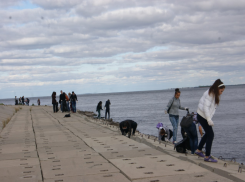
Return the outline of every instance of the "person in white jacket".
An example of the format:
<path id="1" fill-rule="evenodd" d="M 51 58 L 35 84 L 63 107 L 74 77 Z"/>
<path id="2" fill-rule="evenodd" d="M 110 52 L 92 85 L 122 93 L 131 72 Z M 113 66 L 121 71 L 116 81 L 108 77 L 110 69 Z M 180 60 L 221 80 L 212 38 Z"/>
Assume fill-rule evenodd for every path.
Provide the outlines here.
<path id="1" fill-rule="evenodd" d="M 220 97 L 223 92 L 225 88 L 225 86 L 221 80 L 217 79 L 211 87 L 204 93 L 199 102 L 197 112 L 197 117 L 198 121 L 204 129 L 205 133 L 202 138 L 200 142 L 197 151 L 194 153 L 201 157 L 204 157 L 204 161 L 209 162 L 216 162 L 218 161 L 214 159 L 210 156 L 211 152 L 212 144 L 214 136 L 214 134 L 212 126 L 214 126 L 214 121 L 213 123 L 212 118 L 215 112 L 216 107 L 219 105 Z M 202 149 L 205 143 L 206 143 L 206 155 L 204 156 L 203 152 L 202 154 Z"/>

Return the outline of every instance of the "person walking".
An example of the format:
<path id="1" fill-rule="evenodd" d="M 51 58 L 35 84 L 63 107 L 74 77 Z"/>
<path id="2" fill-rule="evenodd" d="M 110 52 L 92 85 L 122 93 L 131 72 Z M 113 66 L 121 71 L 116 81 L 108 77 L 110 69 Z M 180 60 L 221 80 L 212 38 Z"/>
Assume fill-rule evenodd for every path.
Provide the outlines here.
<path id="1" fill-rule="evenodd" d="M 197 118 L 203 128 L 205 132 L 199 144 L 196 152 L 194 153 L 201 157 L 204 157 L 204 161 L 209 162 L 217 162 L 217 160 L 216 160 L 211 157 L 211 153 L 212 143 L 214 138 L 214 134 L 213 129 L 214 123 L 212 120 L 212 118 L 215 112 L 216 108 L 219 104 L 220 100 L 220 97 L 224 91 L 225 87 L 224 83 L 219 79 L 217 79 L 213 84 L 203 95 L 199 101 L 197 112 Z M 205 157 L 202 152 L 202 148 L 206 143 L 206 150 Z"/>
<path id="2" fill-rule="evenodd" d="M 72 105 L 73 113 L 76 113 L 76 102 L 78 101 L 77 98 L 76 93 L 75 95 L 74 91 L 72 91 L 71 99 Z"/>
<path id="3" fill-rule="evenodd" d="M 108 99 L 105 104 L 104 108 L 106 109 L 105 112 L 105 119 L 107 119 L 107 112 L 108 114 L 108 119 L 110 119 L 110 107 L 111 103 L 109 99 Z"/>
<path id="4" fill-rule="evenodd" d="M 137 123 L 135 121 L 131 120 L 125 120 L 121 122 L 120 123 L 119 125 L 122 135 L 126 136 L 127 132 L 128 134 L 128 138 L 130 138 L 131 134 L 131 132 L 133 136 L 134 134 L 135 136 L 135 132 L 137 127 Z M 132 133 L 132 129 L 133 129 L 133 133 Z"/>
<path id="5" fill-rule="evenodd" d="M 57 111 L 57 107 L 56 104 L 57 106 L 56 102 L 57 104 L 56 97 L 56 92 L 53 92 L 52 95 L 52 100 L 53 108 L 53 112 L 56 113 Z"/>
<path id="6" fill-rule="evenodd" d="M 184 110 L 188 110 L 188 108 L 186 107 L 182 107 L 179 98 L 181 93 L 179 89 L 177 88 L 176 87 L 174 97 L 170 99 L 167 105 L 165 110 L 165 114 L 169 113 L 169 118 L 171 123 L 173 127 L 173 143 L 175 144 L 177 140 L 177 134 L 179 122 L 179 109 Z"/>
<path id="7" fill-rule="evenodd" d="M 100 119 L 101 117 L 101 112 L 99 111 L 103 110 L 102 107 L 102 101 L 100 101 L 97 106 L 96 109 L 96 110 L 98 113 L 98 117 L 96 117 Z"/>

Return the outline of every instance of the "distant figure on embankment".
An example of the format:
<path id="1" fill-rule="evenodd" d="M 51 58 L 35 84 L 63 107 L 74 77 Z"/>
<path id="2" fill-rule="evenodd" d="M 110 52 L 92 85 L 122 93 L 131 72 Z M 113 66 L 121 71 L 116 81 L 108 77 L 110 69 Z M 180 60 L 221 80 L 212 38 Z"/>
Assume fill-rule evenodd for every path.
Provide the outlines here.
<path id="1" fill-rule="evenodd" d="M 127 132 L 128 134 L 128 138 L 130 138 L 131 134 L 131 132 L 133 136 L 134 134 L 135 136 L 135 132 L 137 127 L 137 123 L 135 121 L 131 120 L 127 120 L 120 122 L 119 126 L 122 134 L 122 135 L 126 136 Z M 133 129 L 133 133 L 132 133 L 132 129 Z"/>
<path id="2" fill-rule="evenodd" d="M 109 99 L 108 99 L 105 104 L 104 108 L 106 109 L 105 112 L 105 119 L 107 119 L 107 112 L 108 114 L 108 119 L 110 119 L 110 107 L 111 103 Z"/>
<path id="3" fill-rule="evenodd" d="M 56 94 L 55 90 L 52 94 L 52 100 L 53 108 L 53 112 L 56 113 L 58 112 L 58 103 L 56 99 Z"/>
<path id="4" fill-rule="evenodd" d="M 38 106 L 40 106 L 40 102 L 41 104 L 39 97 L 37 101 Z"/>
<path id="5" fill-rule="evenodd" d="M 96 117 L 100 119 L 101 117 L 101 110 L 103 110 L 102 107 L 102 101 L 100 101 L 97 106 L 96 109 L 96 110 L 98 113 L 98 117 Z"/>
<path id="6" fill-rule="evenodd" d="M 216 160 L 211 157 L 211 153 L 212 143 L 214 138 L 214 134 L 212 126 L 214 126 L 214 121 L 213 123 L 212 118 L 215 112 L 216 108 L 219 104 L 220 98 L 225 88 L 225 86 L 223 82 L 219 79 L 217 79 L 209 89 L 204 93 L 199 102 L 197 112 L 197 119 L 200 123 L 203 128 L 205 132 L 205 133 L 202 137 L 196 152 L 195 153 L 201 157 L 204 157 L 204 161 L 209 162 L 217 162 L 217 160 Z M 206 152 L 205 157 L 202 152 L 202 148 L 206 143 Z"/>

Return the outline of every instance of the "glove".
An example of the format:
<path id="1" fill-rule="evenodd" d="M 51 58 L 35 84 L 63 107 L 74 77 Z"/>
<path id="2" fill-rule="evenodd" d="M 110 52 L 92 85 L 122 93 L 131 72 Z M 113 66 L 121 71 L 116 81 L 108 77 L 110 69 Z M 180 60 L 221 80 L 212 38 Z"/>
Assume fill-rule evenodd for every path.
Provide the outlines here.
<path id="1" fill-rule="evenodd" d="M 165 109 L 165 114 L 167 114 L 167 111 Z"/>
<path id="2" fill-rule="evenodd" d="M 207 121 L 209 126 L 214 126 L 214 124 L 212 120 L 208 120 L 210 121 Z"/>

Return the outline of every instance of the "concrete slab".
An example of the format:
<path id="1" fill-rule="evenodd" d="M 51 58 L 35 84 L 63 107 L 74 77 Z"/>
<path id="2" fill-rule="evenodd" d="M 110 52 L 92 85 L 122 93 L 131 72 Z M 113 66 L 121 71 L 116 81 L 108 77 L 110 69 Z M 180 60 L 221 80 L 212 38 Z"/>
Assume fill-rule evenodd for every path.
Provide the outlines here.
<path id="1" fill-rule="evenodd" d="M 87 138 L 83 139 L 88 145 L 93 147 L 94 146 L 100 146 L 102 144 L 106 144 L 104 145 L 111 144 L 109 145 L 120 144 L 127 144 L 127 143 L 132 145 L 135 144 L 139 144 L 139 143 L 129 139 L 129 138 L 119 135 L 121 136 L 115 136 L 101 137 L 97 137 Z"/>
<path id="2" fill-rule="evenodd" d="M 162 156 L 144 157 L 131 158 L 115 159 L 110 159 L 110 161 L 132 180 L 144 178 L 146 178 L 162 176 L 190 174 L 203 172 L 207 172 L 207 170 L 196 165 L 185 161 L 182 161 L 176 158 L 166 155 L 160 155 Z"/>
<path id="3" fill-rule="evenodd" d="M 149 178 L 145 179 L 133 180 L 133 182 L 178 182 L 176 181 L 183 182 L 219 182 L 232 182 L 232 180 L 227 179 L 220 176 L 212 173 L 210 172 L 204 172 L 200 173 L 187 174 L 179 175 L 167 176 L 161 177 L 157 177 Z"/>
<path id="4" fill-rule="evenodd" d="M 98 182 L 96 181 L 103 182 L 130 182 L 125 176 L 120 173 L 108 173 L 104 174 L 88 175 L 81 176 L 67 177 L 57 177 L 53 179 L 47 179 L 43 181 L 45 182 L 60 182 L 58 181 L 67 182 Z"/>
<path id="5" fill-rule="evenodd" d="M 43 169 L 43 175 L 44 179 L 62 177 L 77 176 L 81 175 L 98 174 L 117 173 L 119 173 L 119 170 L 112 165 L 108 163 L 101 163 L 100 165 L 98 164 L 93 165 L 89 168 L 84 168 L 78 167 L 74 168 L 68 167 L 59 167 L 59 166 L 48 169 Z"/>
<path id="6" fill-rule="evenodd" d="M 165 154 L 157 150 L 150 148 L 144 148 L 146 149 L 134 150 L 121 151 L 107 152 L 101 152 L 100 154 L 104 156 L 105 158 L 109 159 L 113 159 L 128 158 L 132 158 L 139 157 L 150 156 L 163 155 Z"/>
<path id="7" fill-rule="evenodd" d="M 32 165 L 30 166 L 39 165 L 39 159 L 37 158 L 24 158 L 22 159 L 8 160 L 4 160 L 0 161 L 0 166 L 1 170 L 3 168 L 13 167 L 17 166 L 17 167 L 21 166 Z"/>
<path id="8" fill-rule="evenodd" d="M 77 141 L 73 141 L 63 142 L 64 141 L 58 142 L 48 142 L 47 144 L 43 143 L 38 143 L 37 146 L 38 149 L 44 147 L 62 147 L 77 146 L 83 146 L 84 144 L 85 143 L 81 140 L 75 140 Z"/>
<path id="9" fill-rule="evenodd" d="M 42 182 L 42 179 L 41 178 L 34 175 L 28 175 L 24 176 L 13 176 L 1 177 L 1 182 Z"/>
<path id="10" fill-rule="evenodd" d="M 37 166 L 33 166 L 17 167 L 11 167 L 1 168 L 0 173 L 0 177 L 2 180 L 2 177 L 9 177 L 16 176 L 21 177 L 28 176 L 32 175 L 30 176 L 34 176 L 38 179 L 41 180 L 42 178 L 40 167 L 38 164 Z"/>
<path id="11" fill-rule="evenodd" d="M 108 163 L 108 161 L 102 157 L 98 155 L 95 156 L 91 155 L 92 156 L 87 156 L 76 158 L 57 159 L 42 161 L 41 160 L 41 164 L 42 168 L 49 168 L 53 166 L 54 167 L 58 165 L 61 166 L 70 166 L 74 165 L 75 166 L 79 166 L 95 164 L 104 163 Z"/>
<path id="12" fill-rule="evenodd" d="M 103 152 L 121 151 L 134 150 L 138 149 L 137 150 L 149 148 L 151 148 L 146 145 L 141 143 L 128 144 L 130 143 L 124 143 L 126 144 L 122 144 L 112 145 L 114 144 L 108 145 L 94 146 L 92 147 L 95 151 L 100 153 Z"/>
<path id="13" fill-rule="evenodd" d="M 31 151 L 33 152 L 25 152 L 17 153 L 1 154 L 0 157 L 0 161 L 5 160 L 13 160 L 18 159 L 33 158 L 37 158 L 38 156 L 37 157 L 37 152 L 35 151 Z"/>
<path id="14" fill-rule="evenodd" d="M 85 151 L 83 150 L 75 150 L 65 151 L 46 153 L 39 153 L 39 156 L 40 160 L 45 160 L 56 159 L 73 158 L 77 158 L 86 156 L 88 157 L 94 155 L 99 155 L 99 154 L 91 149 L 86 149 Z"/>

